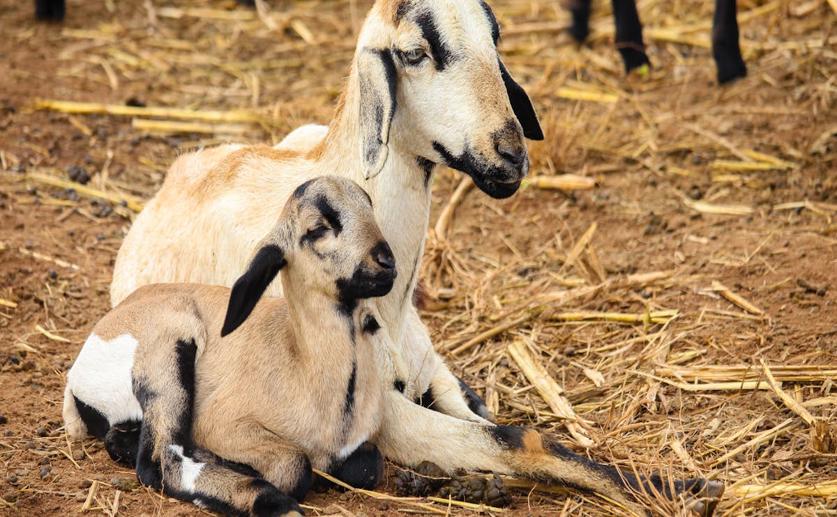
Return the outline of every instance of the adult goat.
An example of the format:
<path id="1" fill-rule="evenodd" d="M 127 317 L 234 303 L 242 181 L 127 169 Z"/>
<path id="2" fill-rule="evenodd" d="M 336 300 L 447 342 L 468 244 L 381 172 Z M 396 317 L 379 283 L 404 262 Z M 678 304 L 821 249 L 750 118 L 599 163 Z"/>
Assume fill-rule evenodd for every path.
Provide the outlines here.
<path id="1" fill-rule="evenodd" d="M 373 199 L 376 216 L 402 270 L 391 293 L 375 302 L 407 372 L 398 383 L 411 398 L 432 392 L 436 408 L 452 416 L 480 421 L 489 414 L 480 400 L 452 374 L 436 352 L 412 302 L 430 211 L 432 173 L 439 162 L 470 175 L 482 190 L 497 199 L 513 195 L 529 168 L 524 136 L 540 140 L 543 136 L 530 100 L 504 67 L 495 47 L 500 32 L 491 9 L 482 1 L 378 0 L 362 27 L 347 83 L 325 138 L 313 146 L 310 139 L 275 149 L 262 146 L 227 145 L 183 155 L 173 164 L 161 189 L 135 221 L 117 256 L 111 290 L 113 306 L 141 285 L 165 282 L 188 282 L 231 285 L 248 260 L 248 252 L 272 225 L 271 213 L 276 213 L 297 185 L 314 176 L 335 171 L 360 183 Z M 277 282 L 268 290 L 271 297 L 282 294 Z M 294 140 L 303 128 L 288 136 Z"/>

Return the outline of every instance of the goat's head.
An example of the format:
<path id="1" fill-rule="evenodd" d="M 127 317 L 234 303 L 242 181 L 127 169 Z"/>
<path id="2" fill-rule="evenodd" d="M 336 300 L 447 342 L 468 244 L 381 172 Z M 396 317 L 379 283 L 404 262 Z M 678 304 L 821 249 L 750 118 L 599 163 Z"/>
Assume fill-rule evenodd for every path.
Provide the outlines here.
<path id="1" fill-rule="evenodd" d="M 386 295 L 392 288 L 396 274 L 395 259 L 376 222 L 370 198 L 361 187 L 349 179 L 333 176 L 323 176 L 308 181 L 299 186 L 287 202 L 277 225 L 261 243 L 246 272 L 237 280 L 232 289 L 222 335 L 228 334 L 244 322 L 278 272 L 287 266 L 287 278 L 302 295 L 308 296 L 318 292 L 334 300 L 340 310 L 350 311 L 358 299 L 368 298 Z"/>
<path id="2" fill-rule="evenodd" d="M 490 8 L 483 0 L 379 0 L 373 8 L 360 34 L 355 63 L 358 80 L 362 154 L 368 177 L 378 173 L 386 160 L 389 144 L 426 161 L 442 163 L 470 175 L 481 189 L 493 197 L 504 198 L 513 194 L 528 171 L 528 156 L 524 138 L 540 140 L 543 135 L 532 104 L 525 92 L 512 78 L 499 57 L 496 46 L 500 30 Z"/>

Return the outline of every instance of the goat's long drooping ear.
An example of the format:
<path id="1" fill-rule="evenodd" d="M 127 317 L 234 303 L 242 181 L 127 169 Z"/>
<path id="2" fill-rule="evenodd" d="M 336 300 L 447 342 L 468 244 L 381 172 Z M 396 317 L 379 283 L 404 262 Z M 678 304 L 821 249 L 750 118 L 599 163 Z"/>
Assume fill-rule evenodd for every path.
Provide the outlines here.
<path id="1" fill-rule="evenodd" d="M 523 129 L 524 136 L 528 139 L 533 140 L 543 140 L 544 136 L 535 111 L 531 101 L 522 87 L 513 79 L 501 60 L 498 60 L 502 78 L 513 110 Z"/>
<path id="2" fill-rule="evenodd" d="M 232 288 L 225 319 L 221 333 L 222 338 L 235 330 L 246 320 L 269 285 L 274 279 L 278 273 L 287 263 L 285 259 L 283 250 L 274 243 L 261 247 L 251 262 L 247 270 L 236 282 Z"/>
<path id="3" fill-rule="evenodd" d="M 365 175 L 368 180 L 377 175 L 381 170 L 387 158 L 390 126 L 396 109 L 397 74 L 391 51 L 387 49 L 363 48 L 359 55 L 357 64 L 360 84 L 360 127 L 362 160 L 365 165 Z"/>

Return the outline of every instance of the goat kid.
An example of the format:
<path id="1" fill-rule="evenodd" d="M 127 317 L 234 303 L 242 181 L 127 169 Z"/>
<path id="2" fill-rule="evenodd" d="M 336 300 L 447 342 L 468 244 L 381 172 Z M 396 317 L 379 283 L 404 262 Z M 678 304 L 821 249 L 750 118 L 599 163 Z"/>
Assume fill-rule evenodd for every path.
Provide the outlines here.
<path id="1" fill-rule="evenodd" d="M 365 299 L 387 294 L 396 276 L 394 258 L 374 220 L 370 199 L 360 187 L 345 178 L 323 177 L 302 184 L 287 203 L 276 226 L 260 244 L 253 260 L 232 289 L 198 284 L 166 284 L 141 287 L 97 323 L 68 374 L 63 416 L 69 436 L 79 440 L 87 431 L 105 440 L 108 451 L 118 459 L 135 460 L 138 480 L 178 498 L 222 512 L 273 515 L 300 512 L 295 500 L 301 499 L 311 484 L 311 467 L 328 470 L 355 486 L 375 486 L 384 463 L 376 448 L 363 442 L 376 435 L 381 421 L 383 394 L 376 355 L 388 356 L 374 312 Z M 259 298 L 280 270 L 287 299 Z M 132 440 L 110 427 L 127 416 L 141 427 Z M 130 372 L 114 382 L 104 365 L 123 364 L 126 357 L 132 364 Z"/>
<path id="2" fill-rule="evenodd" d="M 721 85 L 746 76 L 747 72 L 740 50 L 736 0 L 715 0 L 712 34 L 712 49 L 717 71 L 717 80 Z M 640 19 L 638 14 L 635 0 L 612 0 L 613 13 L 615 29 L 615 44 L 622 57 L 626 73 L 650 63 L 645 50 Z M 586 39 L 589 33 L 589 20 L 591 12 L 591 0 L 564 0 L 572 14 L 572 25 L 570 31 L 573 37 L 580 43 Z"/>
<path id="3" fill-rule="evenodd" d="M 430 460 L 450 473 L 463 468 L 516 475 L 599 493 L 639 514 L 646 512 L 633 493 L 640 490 L 683 499 L 705 516 L 711 514 L 724 486 L 702 479 L 666 480 L 657 476 L 642 478 L 575 454 L 553 440 L 530 429 L 461 420 L 435 411 L 411 401 L 398 389 L 388 333 L 379 327 L 372 304 L 362 298 L 387 294 L 395 278 L 394 259 L 375 224 L 368 196 L 349 180 L 333 177 L 309 181 L 295 191 L 275 229 L 263 240 L 254 259 L 232 289 L 194 284 L 150 285 L 139 289 L 97 323 L 69 373 L 64 404 L 64 422 L 71 439 L 81 439 L 88 432 L 102 439 L 113 459 L 135 465 L 140 482 L 218 511 L 279 514 L 299 511 L 293 499 L 300 499 L 311 485 L 311 464 L 357 487 L 375 487 L 380 477 L 384 460 L 372 442 L 380 446 L 393 460 L 411 467 Z M 269 297 L 256 304 L 280 269 L 287 300 Z M 128 363 L 129 372 L 115 371 Z"/>
<path id="4" fill-rule="evenodd" d="M 410 398 L 432 392 L 438 409 L 455 417 L 484 422 L 489 415 L 482 401 L 452 374 L 436 351 L 412 301 L 430 213 L 430 188 L 435 165 L 442 163 L 471 176 L 482 190 L 497 199 L 513 195 L 529 168 L 524 137 L 542 140 L 542 132 L 530 100 L 504 67 L 497 52 L 498 26 L 490 7 L 480 0 L 377 0 L 361 29 L 347 84 L 327 132 L 315 125 L 294 131 L 279 147 L 227 145 L 183 155 L 173 164 L 160 191 L 137 218 L 122 245 L 116 261 L 110 296 L 114 306 L 141 285 L 165 282 L 189 282 L 231 285 L 248 260 L 247 253 L 273 224 L 270 214 L 276 213 L 296 186 L 309 178 L 333 171 L 359 182 L 373 199 L 376 217 L 401 269 L 392 292 L 374 303 L 395 346 L 401 373 L 398 383 Z M 267 293 L 279 297 L 282 287 L 276 282 Z"/>

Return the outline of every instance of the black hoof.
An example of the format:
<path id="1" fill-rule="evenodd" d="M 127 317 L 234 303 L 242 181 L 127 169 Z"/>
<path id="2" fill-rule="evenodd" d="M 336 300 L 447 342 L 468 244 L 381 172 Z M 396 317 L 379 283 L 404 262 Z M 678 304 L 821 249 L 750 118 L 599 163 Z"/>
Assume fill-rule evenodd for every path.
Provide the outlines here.
<path id="1" fill-rule="evenodd" d="M 747 71 L 745 63 L 740 59 L 729 61 L 728 62 L 718 63 L 717 74 L 717 79 L 719 84 L 726 84 L 734 81 L 738 79 L 746 77 Z"/>
<path id="2" fill-rule="evenodd" d="M 375 488 L 379 483 L 383 477 L 384 465 L 384 459 L 377 447 L 369 442 L 365 442 L 342 462 L 343 463 L 336 467 L 331 469 L 331 474 L 338 479 L 356 488 L 371 489 Z"/>
<path id="3" fill-rule="evenodd" d="M 136 461 L 140 434 L 141 422 L 137 421 L 129 421 L 113 425 L 108 431 L 104 439 L 105 447 L 112 460 L 125 466 L 132 468 L 136 465 Z"/>
<path id="4" fill-rule="evenodd" d="M 622 57 L 625 68 L 626 74 L 634 70 L 643 66 L 650 66 L 650 60 L 644 51 L 637 48 L 629 47 L 622 47 L 617 49 Z"/>

